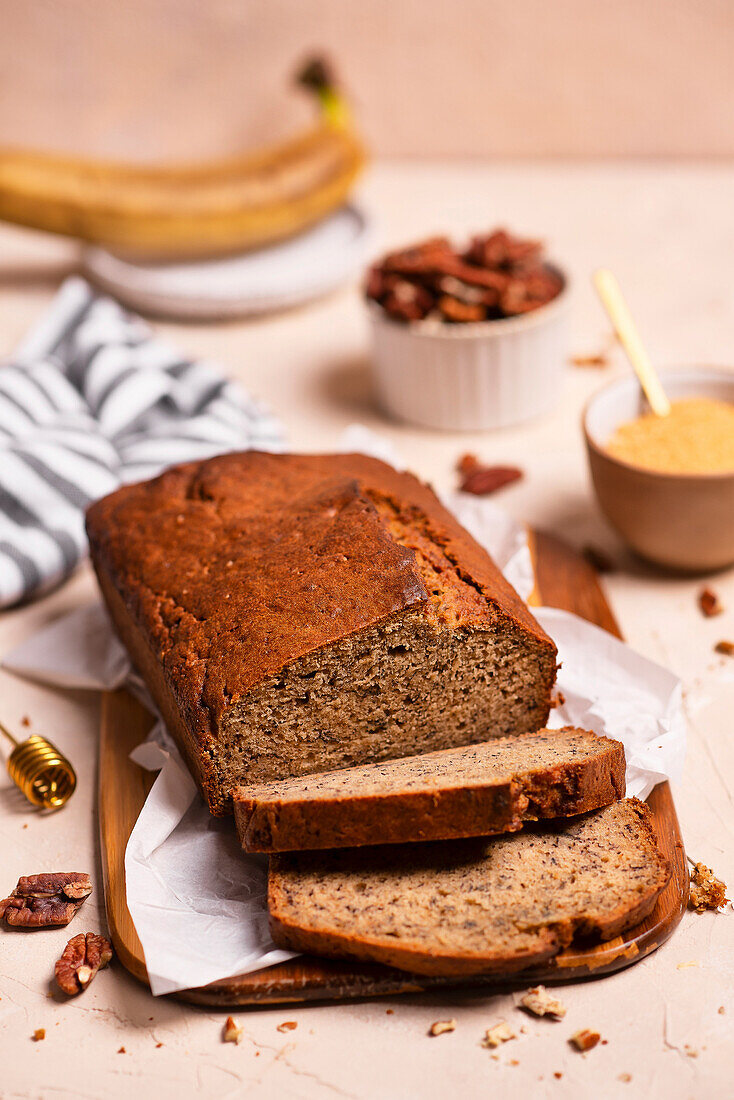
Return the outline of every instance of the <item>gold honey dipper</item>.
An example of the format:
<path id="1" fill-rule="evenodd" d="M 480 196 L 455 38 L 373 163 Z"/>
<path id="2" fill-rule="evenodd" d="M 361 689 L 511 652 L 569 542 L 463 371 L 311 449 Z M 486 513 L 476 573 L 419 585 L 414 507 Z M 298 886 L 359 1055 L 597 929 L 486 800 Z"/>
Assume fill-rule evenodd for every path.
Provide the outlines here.
<path id="1" fill-rule="evenodd" d="M 66 803 L 74 792 L 77 781 L 76 774 L 71 764 L 50 742 L 40 735 L 33 735 L 20 743 L 0 721 L 0 731 L 15 745 L 7 761 L 7 770 L 13 781 L 32 804 L 44 809 L 59 809 Z"/>

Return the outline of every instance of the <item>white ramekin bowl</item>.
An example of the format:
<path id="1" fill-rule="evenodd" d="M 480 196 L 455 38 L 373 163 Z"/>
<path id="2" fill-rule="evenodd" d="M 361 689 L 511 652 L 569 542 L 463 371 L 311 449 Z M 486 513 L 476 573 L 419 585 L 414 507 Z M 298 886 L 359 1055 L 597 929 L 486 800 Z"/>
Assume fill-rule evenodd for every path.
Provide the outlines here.
<path id="1" fill-rule="evenodd" d="M 456 431 L 504 428 L 552 411 L 561 396 L 562 373 L 567 356 L 568 279 L 556 268 L 563 280 L 562 290 L 550 303 L 522 316 L 492 321 L 454 325 L 432 320 L 405 323 L 393 320 L 377 302 L 367 302 L 373 341 L 373 367 L 378 399 L 385 410 L 398 419 L 431 428 Z"/>

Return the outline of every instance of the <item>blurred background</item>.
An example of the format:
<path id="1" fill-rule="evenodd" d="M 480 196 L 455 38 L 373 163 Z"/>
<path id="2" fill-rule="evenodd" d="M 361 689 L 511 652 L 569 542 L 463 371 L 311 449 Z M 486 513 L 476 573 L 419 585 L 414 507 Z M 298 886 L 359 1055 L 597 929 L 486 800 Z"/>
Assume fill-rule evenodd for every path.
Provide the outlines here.
<path id="1" fill-rule="evenodd" d="M 309 103 L 287 86 L 295 64 L 311 50 L 326 51 L 335 59 L 373 153 L 379 156 L 442 157 L 647 157 L 724 158 L 734 154 L 734 17 L 731 0 L 617 0 L 612 4 L 581 0 L 452 0 L 124 0 L 118 4 L 91 0 L 2 0 L 0 142 L 96 154 L 156 159 L 205 156 L 277 139 L 313 115 Z"/>

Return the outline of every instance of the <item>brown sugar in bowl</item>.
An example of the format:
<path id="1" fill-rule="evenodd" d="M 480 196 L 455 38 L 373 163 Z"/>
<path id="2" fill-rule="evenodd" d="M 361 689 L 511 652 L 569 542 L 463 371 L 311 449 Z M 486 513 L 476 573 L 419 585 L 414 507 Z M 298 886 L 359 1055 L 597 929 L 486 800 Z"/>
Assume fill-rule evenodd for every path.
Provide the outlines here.
<path id="1" fill-rule="evenodd" d="M 599 504 L 606 517 L 632 549 L 647 560 L 676 571 L 701 572 L 727 567 L 734 562 L 734 470 L 716 473 L 674 473 L 633 465 L 609 453 L 606 446 L 617 428 L 647 411 L 637 380 L 630 376 L 611 383 L 590 399 L 583 416 L 583 426 L 592 480 Z M 660 372 L 663 386 L 671 401 L 688 397 L 709 397 L 734 404 L 734 370 L 722 368 L 690 368 Z"/>

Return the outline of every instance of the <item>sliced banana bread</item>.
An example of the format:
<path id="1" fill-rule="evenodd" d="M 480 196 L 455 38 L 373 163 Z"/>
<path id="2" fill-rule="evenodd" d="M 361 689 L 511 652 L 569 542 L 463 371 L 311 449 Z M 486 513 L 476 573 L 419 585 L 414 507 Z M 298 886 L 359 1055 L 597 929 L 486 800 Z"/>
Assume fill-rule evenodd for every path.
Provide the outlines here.
<path id="1" fill-rule="evenodd" d="M 440 749 L 541 728 L 547 720 L 556 662 L 556 649 L 486 553 L 416 478 L 361 455 L 282 455 L 248 452 L 175 467 L 152 481 L 122 488 L 92 506 L 86 519 L 92 558 L 110 614 L 214 813 L 231 812 L 231 788 L 244 782 L 260 782 Z"/>
<path id="2" fill-rule="evenodd" d="M 519 830 L 526 821 L 579 814 L 606 805 L 625 794 L 625 757 L 622 743 L 571 727 L 560 730 L 546 730 L 413 757 L 237 788 L 233 793 L 235 820 L 243 848 L 250 852 L 273 852 L 435 840 L 504 833 Z"/>
<path id="3" fill-rule="evenodd" d="M 272 935 L 279 946 L 316 954 L 371 960 L 421 974 L 452 975 L 511 972 L 552 958 L 578 934 L 610 938 L 647 916 L 670 877 L 670 868 L 658 848 L 646 805 L 628 798 L 560 827 L 534 827 L 507 837 L 276 855 L 270 858 L 269 904 Z"/>

